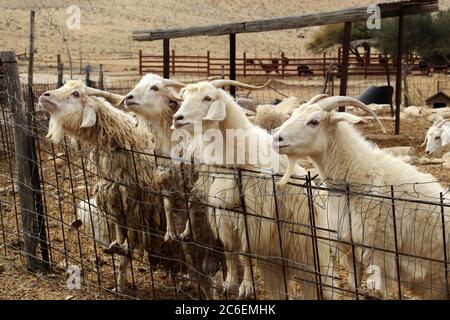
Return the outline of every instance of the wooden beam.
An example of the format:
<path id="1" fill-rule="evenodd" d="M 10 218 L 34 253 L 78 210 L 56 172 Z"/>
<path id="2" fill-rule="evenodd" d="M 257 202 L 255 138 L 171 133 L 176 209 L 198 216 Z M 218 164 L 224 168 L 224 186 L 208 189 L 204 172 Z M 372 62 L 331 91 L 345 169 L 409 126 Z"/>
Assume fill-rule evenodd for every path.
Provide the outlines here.
<path id="1" fill-rule="evenodd" d="M 403 45 L 404 21 L 403 15 L 400 15 L 398 19 L 398 25 L 397 48 L 397 61 L 396 80 L 395 101 L 396 105 L 395 116 L 395 134 L 398 135 L 400 134 L 400 109 L 401 105 L 402 87 L 402 67 Z"/>
<path id="2" fill-rule="evenodd" d="M 340 70 L 340 90 L 339 94 L 342 96 L 346 96 L 347 92 L 348 73 L 349 59 L 350 46 L 352 22 L 346 22 L 344 26 L 343 52 L 342 58 L 342 62 Z M 345 112 L 345 107 L 340 107 L 338 111 Z"/>
<path id="3" fill-rule="evenodd" d="M 229 64 L 230 80 L 236 80 L 236 35 L 237 34 L 233 33 L 229 35 L 230 44 L 229 47 L 230 52 L 229 59 Z M 236 87 L 234 86 L 230 86 L 230 93 L 234 98 L 236 95 Z"/>
<path id="4" fill-rule="evenodd" d="M 168 29 L 144 30 L 134 31 L 132 37 L 134 41 L 150 41 L 166 39 L 180 38 L 200 36 L 214 36 L 225 35 L 235 33 L 248 33 L 300 28 L 348 22 L 365 21 L 372 14 L 367 12 L 367 6 L 360 7 L 340 10 L 335 11 L 279 18 L 215 25 Z M 382 18 L 399 16 L 400 12 L 404 15 L 439 11 L 438 0 L 414 0 L 412 1 L 406 1 L 390 3 L 384 3 L 378 4 Z"/>
<path id="5" fill-rule="evenodd" d="M 167 79 L 171 78 L 170 77 L 170 40 L 168 39 L 164 39 L 163 42 L 163 77 Z"/>

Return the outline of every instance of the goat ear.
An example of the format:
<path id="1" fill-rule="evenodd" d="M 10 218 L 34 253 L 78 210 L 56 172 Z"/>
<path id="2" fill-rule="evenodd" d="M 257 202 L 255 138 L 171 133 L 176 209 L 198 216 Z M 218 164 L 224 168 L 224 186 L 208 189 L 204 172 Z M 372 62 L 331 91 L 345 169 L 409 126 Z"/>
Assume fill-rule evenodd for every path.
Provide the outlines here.
<path id="1" fill-rule="evenodd" d="M 80 126 L 80 128 L 88 128 L 94 126 L 96 122 L 97 118 L 95 110 L 91 106 L 87 105 L 86 105 L 83 112 L 83 117 L 82 122 Z"/>
<path id="2" fill-rule="evenodd" d="M 355 115 L 343 112 L 333 112 L 331 116 L 331 119 L 332 123 L 336 123 L 341 121 L 345 121 L 354 124 L 363 123 L 367 123 L 367 120 L 364 119 Z"/>
<path id="3" fill-rule="evenodd" d="M 221 99 L 214 101 L 210 106 L 207 115 L 202 120 L 220 121 L 224 120 L 226 116 L 226 106 L 225 102 Z"/>

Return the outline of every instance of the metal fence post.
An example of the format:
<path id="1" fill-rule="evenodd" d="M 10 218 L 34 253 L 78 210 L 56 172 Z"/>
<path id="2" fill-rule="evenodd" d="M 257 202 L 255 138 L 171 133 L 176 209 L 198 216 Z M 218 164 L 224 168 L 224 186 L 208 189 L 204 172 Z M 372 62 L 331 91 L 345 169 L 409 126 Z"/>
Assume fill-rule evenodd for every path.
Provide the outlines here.
<path id="1" fill-rule="evenodd" d="M 450 296 L 448 278 L 448 262 L 447 245 L 446 238 L 445 217 L 443 195 L 441 191 L 440 195 L 440 199 L 441 217 L 442 228 L 443 244 L 444 259 L 445 261 L 444 265 L 445 271 L 445 285 L 447 300 L 450 300 Z"/>
<path id="2" fill-rule="evenodd" d="M 400 300 L 402 299 L 401 288 L 400 268 L 399 255 L 398 242 L 397 231 L 396 220 L 396 216 L 395 197 L 394 188 L 391 184 L 391 197 L 393 222 L 394 232 L 395 252 L 396 267 L 397 275 L 397 282 L 399 298 Z"/>
<path id="3" fill-rule="evenodd" d="M 323 295 L 322 294 L 322 286 L 320 265 L 319 252 L 317 238 L 316 226 L 315 221 L 315 214 L 313 197 L 312 190 L 312 180 L 311 175 L 309 170 L 306 178 L 307 194 L 309 210 L 309 221 L 311 230 L 313 253 L 314 265 L 315 271 L 316 287 L 318 299 L 321 300 Z"/>
<path id="4" fill-rule="evenodd" d="M 350 234 L 351 250 L 352 258 L 353 266 L 352 264 L 354 274 L 355 290 L 355 296 L 356 300 L 359 300 L 359 287 L 357 274 L 356 259 L 355 245 L 353 237 L 353 231 L 351 214 L 350 197 L 350 186 L 348 183 L 346 186 L 346 191 L 347 207 L 349 219 L 349 228 Z"/>
<path id="5" fill-rule="evenodd" d="M 283 275 L 284 285 L 286 292 L 286 300 L 289 300 L 288 285 L 287 273 L 288 273 L 287 267 L 285 263 L 285 259 L 283 247 L 282 237 L 282 233 L 280 225 L 279 208 L 277 198 L 276 185 L 274 175 L 272 171 L 271 176 L 273 193 L 275 209 L 277 226 L 278 235 L 278 239 L 280 248 L 281 259 L 283 268 Z"/>
<path id="6" fill-rule="evenodd" d="M 253 290 L 255 301 L 257 298 L 255 283 L 255 277 L 253 268 L 253 264 L 251 256 L 252 254 L 250 244 L 250 237 L 248 229 L 247 212 L 247 210 L 245 200 L 245 196 L 243 188 L 242 175 L 242 169 L 238 167 L 238 187 L 240 199 L 240 204 L 242 211 L 243 216 L 244 214 L 244 222 L 245 234 L 247 242 L 248 256 L 249 261 L 251 270 L 251 275 L 253 286 Z"/>

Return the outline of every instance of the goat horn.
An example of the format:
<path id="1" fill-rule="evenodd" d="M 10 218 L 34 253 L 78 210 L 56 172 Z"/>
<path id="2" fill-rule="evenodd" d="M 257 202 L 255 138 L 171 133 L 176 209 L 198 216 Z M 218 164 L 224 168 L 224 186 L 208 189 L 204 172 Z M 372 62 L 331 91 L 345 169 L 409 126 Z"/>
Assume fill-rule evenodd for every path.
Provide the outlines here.
<path id="1" fill-rule="evenodd" d="M 186 86 L 186 84 L 179 82 L 175 80 L 167 79 L 164 80 L 164 85 L 168 87 L 177 87 L 181 88 Z"/>
<path id="2" fill-rule="evenodd" d="M 315 103 L 319 101 L 320 100 L 327 98 L 329 96 L 326 94 L 319 94 L 315 96 L 303 104 L 306 105 L 310 105 Z"/>
<path id="3" fill-rule="evenodd" d="M 125 97 L 125 96 L 120 95 L 109 92 L 104 91 L 97 89 L 95 89 L 90 87 L 86 87 L 85 93 L 88 95 L 103 97 L 104 98 L 115 106 L 117 107 L 124 101 Z"/>
<path id="4" fill-rule="evenodd" d="M 443 119 L 435 125 L 437 127 L 435 128 L 440 128 L 446 123 L 450 122 L 450 119 Z"/>
<path id="5" fill-rule="evenodd" d="M 422 147 L 423 147 L 427 144 L 428 138 L 428 137 L 426 134 L 424 141 L 421 146 Z"/>
<path id="6" fill-rule="evenodd" d="M 384 134 L 387 131 L 376 114 L 366 105 L 360 101 L 352 97 L 340 96 L 335 96 L 331 97 L 318 101 L 317 104 L 325 111 L 331 111 L 337 108 L 347 106 L 351 106 L 356 107 L 362 109 L 371 115 L 377 122 Z"/>
<path id="7" fill-rule="evenodd" d="M 269 79 L 266 83 L 260 86 L 254 86 L 250 85 L 240 82 L 232 80 L 214 80 L 210 82 L 213 85 L 217 88 L 219 88 L 227 86 L 236 86 L 249 89 L 254 89 L 256 90 L 264 88 L 270 84 L 271 83 L 271 79 Z"/>

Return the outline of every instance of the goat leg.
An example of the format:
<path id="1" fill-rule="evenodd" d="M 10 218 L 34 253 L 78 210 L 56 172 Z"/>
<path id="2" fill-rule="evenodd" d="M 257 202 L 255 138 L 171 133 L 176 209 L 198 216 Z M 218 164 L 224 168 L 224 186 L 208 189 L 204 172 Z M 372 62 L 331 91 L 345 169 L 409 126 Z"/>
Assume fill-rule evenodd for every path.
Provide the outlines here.
<path id="1" fill-rule="evenodd" d="M 106 254 L 115 254 L 126 257 L 130 257 L 131 256 L 130 251 L 128 247 L 128 243 L 127 240 L 122 244 L 119 243 L 115 240 L 105 249 L 102 251 Z"/>
<path id="2" fill-rule="evenodd" d="M 184 230 L 179 236 L 179 238 L 183 241 L 188 241 L 190 238 L 191 231 L 191 227 L 189 219 L 186 221 L 186 225 Z"/>
<path id="3" fill-rule="evenodd" d="M 166 233 L 164 237 L 164 241 L 173 240 L 177 240 L 176 230 L 174 224 L 173 214 L 171 201 L 168 197 L 164 197 L 163 200 L 165 214 L 166 220 Z"/>

